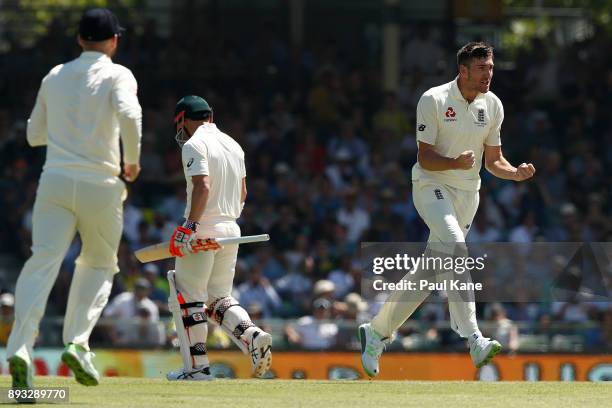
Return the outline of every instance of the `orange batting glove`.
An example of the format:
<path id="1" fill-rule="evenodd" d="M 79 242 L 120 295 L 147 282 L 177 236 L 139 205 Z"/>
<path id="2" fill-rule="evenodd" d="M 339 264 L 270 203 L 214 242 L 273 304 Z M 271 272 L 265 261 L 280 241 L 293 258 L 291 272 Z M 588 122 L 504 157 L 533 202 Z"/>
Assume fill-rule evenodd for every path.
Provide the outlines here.
<path id="1" fill-rule="evenodd" d="M 181 257 L 186 254 L 185 250 L 193 252 L 191 244 L 195 239 L 197 228 L 199 223 L 187 220 L 182 224 L 184 225 L 177 226 L 173 233 L 170 241 L 169 250 L 170 254 L 177 257 Z"/>

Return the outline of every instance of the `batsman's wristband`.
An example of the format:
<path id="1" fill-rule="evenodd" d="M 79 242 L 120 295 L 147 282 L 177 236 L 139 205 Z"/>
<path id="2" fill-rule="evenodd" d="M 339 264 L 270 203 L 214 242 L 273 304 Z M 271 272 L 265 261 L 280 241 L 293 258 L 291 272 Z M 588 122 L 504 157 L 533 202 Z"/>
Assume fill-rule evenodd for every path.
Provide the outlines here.
<path id="1" fill-rule="evenodd" d="M 193 231 L 193 232 L 197 232 L 198 228 L 200 224 L 196 221 L 187 220 L 183 223 L 183 227 L 187 228 Z"/>

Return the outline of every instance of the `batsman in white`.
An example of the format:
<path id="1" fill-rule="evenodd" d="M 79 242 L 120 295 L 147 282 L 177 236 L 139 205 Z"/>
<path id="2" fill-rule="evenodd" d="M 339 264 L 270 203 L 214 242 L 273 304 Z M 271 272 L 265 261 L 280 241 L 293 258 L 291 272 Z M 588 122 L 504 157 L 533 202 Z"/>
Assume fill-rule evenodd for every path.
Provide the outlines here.
<path id="1" fill-rule="evenodd" d="M 73 371 L 78 382 L 85 385 L 98 385 L 99 375 L 92 363 L 88 339 L 108 299 L 117 265 L 117 252 L 122 232 L 123 204 L 126 194 L 125 183 L 118 177 L 121 172 L 119 138 L 123 145 L 124 178 L 130 182 L 135 180 L 140 171 L 141 109 L 137 97 L 137 82 L 129 69 L 112 62 L 122 30 L 115 15 L 107 9 L 90 9 L 83 14 L 79 26 L 78 42 L 84 52 L 74 60 L 54 67 L 42 81 L 34 108 L 28 121 L 27 140 L 31 146 L 47 146 L 45 164 L 40 178 L 33 211 L 32 254 L 21 271 L 16 286 L 15 322 L 8 341 L 7 352 L 14 387 L 27 388 L 32 386 L 32 349 L 50 292 L 68 248 L 78 231 L 83 245 L 76 264 L 69 294 L 63 330 L 63 341 L 67 346 L 61 358 Z"/>
<path id="2" fill-rule="evenodd" d="M 170 253 L 176 256 L 175 271 L 168 271 L 170 287 L 169 307 L 174 317 L 183 363 L 182 369 L 168 373 L 168 380 L 211 380 L 206 344 L 208 329 L 208 318 L 213 319 L 234 341 L 243 352 L 251 356 L 253 375 L 261 377 L 270 369 L 272 336 L 253 324 L 247 312 L 231 295 L 239 245 L 226 245 L 222 248 L 213 238 L 239 237 L 241 233 L 236 220 L 240 215 L 247 195 L 244 151 L 234 139 L 219 130 L 213 122 L 213 111 L 202 97 L 190 95 L 178 100 L 175 112 L 176 140 L 182 148 L 182 160 L 187 186 L 187 203 L 184 216 L 186 221 L 175 229 L 170 242 Z M 194 249 L 190 244 L 195 238 L 210 238 L 205 245 Z"/>
<path id="3" fill-rule="evenodd" d="M 417 123 L 418 159 L 412 170 L 414 204 L 419 214 L 430 229 L 428 245 L 431 254 L 439 253 L 454 256 L 467 255 L 465 239 L 477 209 L 479 201 L 480 176 L 483 154 L 486 169 L 496 177 L 508 180 L 523 181 L 535 175 L 534 165 L 523 163 L 516 169 L 502 156 L 500 130 L 504 115 L 502 103 L 489 89 L 493 73 L 493 48 L 483 43 L 468 43 L 457 52 L 459 74 L 454 80 L 446 84 L 432 88 L 423 94 L 417 106 Z M 392 293 L 371 322 L 361 325 L 358 333 L 361 341 L 362 363 L 365 372 L 372 377 L 379 374 L 379 357 L 392 334 L 416 309 L 428 297 L 430 290 L 419 291 L 399 290 Z M 451 326 L 461 337 L 468 339 L 471 357 L 476 367 L 486 365 L 501 349 L 500 343 L 482 336 L 477 324 L 473 292 L 461 294 L 448 291 Z M 417 272 L 401 279 L 410 280 L 419 279 L 421 275 Z"/>

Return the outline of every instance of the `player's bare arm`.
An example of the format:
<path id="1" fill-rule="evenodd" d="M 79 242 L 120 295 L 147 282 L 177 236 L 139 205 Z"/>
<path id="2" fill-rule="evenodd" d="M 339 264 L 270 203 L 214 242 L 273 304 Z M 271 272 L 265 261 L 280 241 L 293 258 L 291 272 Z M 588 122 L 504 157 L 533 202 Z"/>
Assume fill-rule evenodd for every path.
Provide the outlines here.
<path id="1" fill-rule="evenodd" d="M 203 247 L 193 248 L 192 243 L 195 239 L 199 224 L 199 221 L 204 213 L 208 200 L 210 189 L 209 175 L 196 175 L 191 178 L 193 186 L 190 211 L 186 221 L 181 225 L 177 226 L 171 237 L 169 250 L 172 255 L 181 257 L 185 255 L 184 249 L 190 252 L 196 252 L 201 250 L 216 249 L 220 249 L 219 245 L 211 240 L 206 240 L 209 246 Z"/>
<path id="2" fill-rule="evenodd" d="M 508 180 L 523 181 L 532 177 L 535 173 L 535 167 L 530 163 L 523 163 L 517 167 L 512 166 L 505 158 L 502 153 L 501 146 L 491 146 L 484 144 L 485 167 L 490 173 L 499 178 Z"/>
<path id="3" fill-rule="evenodd" d="M 191 205 L 188 220 L 199 221 L 202 217 L 204 213 L 208 199 L 210 190 L 210 181 L 208 175 L 198 175 L 192 176 L 193 190 L 191 200 Z"/>
<path id="4" fill-rule="evenodd" d="M 475 163 L 475 159 L 474 152 L 470 150 L 464 152 L 456 158 L 450 158 L 443 156 L 436 152 L 433 145 L 419 141 L 419 146 L 417 158 L 420 165 L 425 169 L 431 171 L 458 170 L 464 170 L 471 169 Z"/>
<path id="5" fill-rule="evenodd" d="M 241 197 L 240 201 L 244 204 L 246 200 L 247 194 L 246 178 L 245 176 L 242 180 L 241 193 Z"/>

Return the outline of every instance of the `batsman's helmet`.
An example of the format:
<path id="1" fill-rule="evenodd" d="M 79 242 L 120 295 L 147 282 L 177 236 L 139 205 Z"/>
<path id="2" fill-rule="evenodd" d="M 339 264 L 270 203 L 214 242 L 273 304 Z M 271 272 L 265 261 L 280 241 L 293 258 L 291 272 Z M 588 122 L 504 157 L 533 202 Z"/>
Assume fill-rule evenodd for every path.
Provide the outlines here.
<path id="1" fill-rule="evenodd" d="M 213 111 L 209 104 L 201 97 L 193 95 L 189 95 L 180 99 L 176 104 L 174 120 L 175 125 L 185 119 L 198 120 L 203 120 L 211 116 Z M 176 141 L 182 146 L 188 139 L 190 136 L 186 135 L 182 126 L 177 132 L 175 136 Z"/>

